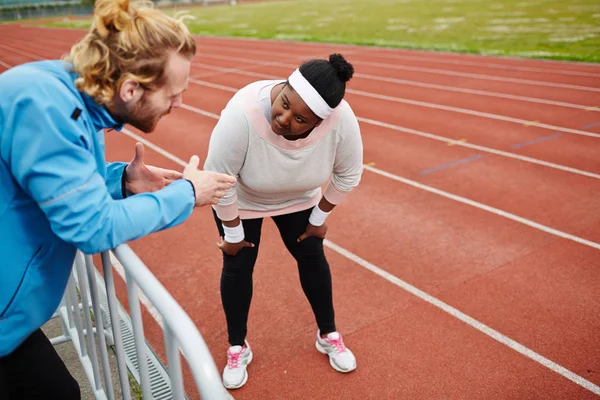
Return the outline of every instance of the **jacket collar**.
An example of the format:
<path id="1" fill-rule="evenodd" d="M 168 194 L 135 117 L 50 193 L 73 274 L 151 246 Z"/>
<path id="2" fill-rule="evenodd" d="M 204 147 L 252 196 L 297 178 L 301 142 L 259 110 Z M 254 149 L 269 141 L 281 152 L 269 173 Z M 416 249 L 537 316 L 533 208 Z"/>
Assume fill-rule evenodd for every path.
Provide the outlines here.
<path id="1" fill-rule="evenodd" d="M 119 131 L 123 128 L 124 124 L 116 120 L 108 111 L 104 106 L 98 104 L 90 97 L 86 93 L 81 93 L 84 102 L 96 130 L 109 129 L 113 129 Z"/>

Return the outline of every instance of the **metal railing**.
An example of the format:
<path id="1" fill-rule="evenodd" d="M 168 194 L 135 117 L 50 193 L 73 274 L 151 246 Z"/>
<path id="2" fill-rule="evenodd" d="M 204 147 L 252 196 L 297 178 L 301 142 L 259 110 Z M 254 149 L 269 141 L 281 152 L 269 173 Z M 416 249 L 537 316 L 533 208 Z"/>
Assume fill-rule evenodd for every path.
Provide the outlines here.
<path id="1" fill-rule="evenodd" d="M 116 356 L 119 378 L 123 399 L 131 399 L 128 372 L 140 383 L 143 399 L 185 399 L 181 366 L 180 350 L 186 358 L 199 394 L 206 400 L 220 400 L 231 399 L 224 387 L 210 351 L 192 320 L 132 250 L 128 245 L 120 245 L 113 250 L 114 258 L 108 251 L 101 254 L 104 279 L 94 265 L 92 256 L 77 252 L 73 271 L 61 303 L 54 317 L 61 317 L 64 335 L 50 339 L 54 345 L 71 340 L 77 352 L 96 399 L 115 399 L 108 355 L 109 346 L 113 346 Z M 151 302 L 163 319 L 159 323 L 163 329 L 168 368 L 164 367 L 145 340 L 140 305 L 140 295 Z M 116 298 L 113 268 L 123 268 L 131 318 Z M 102 383 L 100 370 L 104 378 Z"/>

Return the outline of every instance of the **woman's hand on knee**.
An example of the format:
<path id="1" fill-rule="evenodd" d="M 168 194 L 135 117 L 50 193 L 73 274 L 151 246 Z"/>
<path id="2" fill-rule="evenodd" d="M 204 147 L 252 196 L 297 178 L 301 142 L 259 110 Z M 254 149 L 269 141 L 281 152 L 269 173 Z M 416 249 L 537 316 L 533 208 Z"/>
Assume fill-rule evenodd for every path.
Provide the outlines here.
<path id="1" fill-rule="evenodd" d="M 305 232 L 297 239 L 297 242 L 300 242 L 304 240 L 309 237 L 316 237 L 320 239 L 325 239 L 326 234 L 328 229 L 326 224 L 324 223 L 320 226 L 313 226 L 313 225 L 309 223 L 306 228 Z"/>
<path id="2" fill-rule="evenodd" d="M 256 246 L 252 243 L 248 242 L 244 240 L 238 243 L 230 243 L 226 241 L 221 237 L 221 241 L 217 243 L 217 247 L 226 254 L 232 256 L 236 256 L 239 252 L 239 251 L 245 247 L 250 247 L 252 248 Z"/>

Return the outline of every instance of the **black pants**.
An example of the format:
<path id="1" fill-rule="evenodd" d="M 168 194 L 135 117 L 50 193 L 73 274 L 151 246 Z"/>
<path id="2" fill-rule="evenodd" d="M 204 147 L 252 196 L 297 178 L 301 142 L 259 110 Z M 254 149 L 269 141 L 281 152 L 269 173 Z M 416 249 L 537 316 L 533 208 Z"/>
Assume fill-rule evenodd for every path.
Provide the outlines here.
<path id="1" fill-rule="evenodd" d="M 49 340 L 39 328 L 31 334 L 17 349 L 7 356 L 0 358 L 0 400 L 43 399 L 80 400 L 80 389 L 78 383 L 70 374 L 65 365 L 56 352 Z"/>
<path id="2" fill-rule="evenodd" d="M 334 312 L 332 297 L 332 284 L 330 268 L 325 256 L 323 248 L 323 240 L 311 236 L 298 244 L 297 239 L 305 231 L 312 208 L 301 212 L 273 217 L 286 247 L 297 262 L 301 285 L 306 296 L 312 308 L 318 327 L 323 334 L 335 331 Z M 227 322 L 229 341 L 230 345 L 243 345 L 247 334 L 247 323 L 253 288 L 252 276 L 255 263 L 257 259 L 263 218 L 243 220 L 245 240 L 256 245 L 252 248 L 244 247 L 235 257 L 223 253 L 223 266 L 221 278 L 221 296 Z M 213 211 L 220 235 L 224 238 L 224 232 L 220 220 Z"/>

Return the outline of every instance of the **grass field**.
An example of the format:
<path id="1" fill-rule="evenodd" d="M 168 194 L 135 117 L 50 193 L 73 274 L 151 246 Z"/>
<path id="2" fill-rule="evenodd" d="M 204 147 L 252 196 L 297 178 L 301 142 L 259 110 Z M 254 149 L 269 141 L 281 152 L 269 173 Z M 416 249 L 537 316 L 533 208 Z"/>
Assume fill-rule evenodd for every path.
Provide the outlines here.
<path id="1" fill-rule="evenodd" d="M 343 43 L 464 52 L 520 57 L 531 57 L 600 62 L 600 1 L 595 0 L 368 0 L 289 0 L 271 2 L 239 4 L 235 6 L 191 7 L 187 9 L 196 19 L 189 22 L 190 29 L 197 35 L 218 35 Z M 52 26 L 89 27 L 88 19 L 68 22 L 56 22 Z"/>

